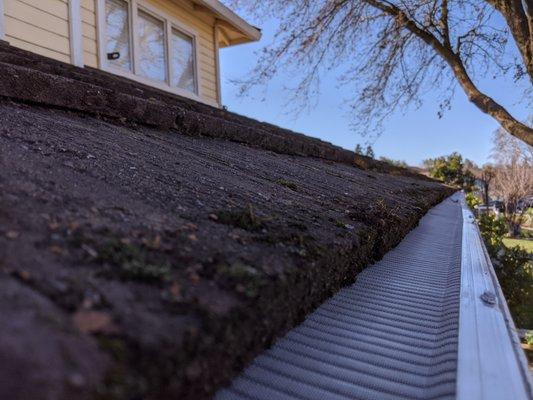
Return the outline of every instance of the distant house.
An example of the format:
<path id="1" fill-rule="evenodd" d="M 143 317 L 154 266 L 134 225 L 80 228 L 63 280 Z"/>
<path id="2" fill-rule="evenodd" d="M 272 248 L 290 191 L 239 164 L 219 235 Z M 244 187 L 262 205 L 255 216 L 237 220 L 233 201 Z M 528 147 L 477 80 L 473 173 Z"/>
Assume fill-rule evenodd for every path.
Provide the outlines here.
<path id="1" fill-rule="evenodd" d="M 261 33 L 217 0 L 0 0 L 0 38 L 14 46 L 81 67 L 94 67 L 123 76 L 160 89 L 216 106 L 220 106 L 219 48 L 260 40 Z"/>

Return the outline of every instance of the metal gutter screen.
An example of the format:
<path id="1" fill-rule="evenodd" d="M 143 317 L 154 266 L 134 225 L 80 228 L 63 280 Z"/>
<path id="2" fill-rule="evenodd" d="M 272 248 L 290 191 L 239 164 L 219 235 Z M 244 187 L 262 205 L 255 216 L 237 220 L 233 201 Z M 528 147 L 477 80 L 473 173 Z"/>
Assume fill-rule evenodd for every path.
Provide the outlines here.
<path id="1" fill-rule="evenodd" d="M 353 286 L 344 289 L 322 305 L 299 326 L 291 331 L 270 349 L 256 359 L 230 387 L 219 392 L 215 399 L 224 400 L 255 399 L 259 400 L 284 399 L 344 400 L 363 399 L 455 399 L 457 362 L 462 224 L 461 205 L 457 200 L 448 199 L 430 211 L 401 243 L 378 263 L 362 272 Z"/>
<path id="2" fill-rule="evenodd" d="M 216 400 L 267 400 L 271 399 L 342 400 L 434 399 L 485 400 L 533 400 L 531 376 L 504 298 L 472 215 L 465 203 L 463 194 L 456 194 L 431 210 L 397 248 L 388 253 L 382 260 L 359 275 L 355 284 L 341 291 L 322 305 L 301 324 L 255 360 L 231 386 L 217 393 Z"/>

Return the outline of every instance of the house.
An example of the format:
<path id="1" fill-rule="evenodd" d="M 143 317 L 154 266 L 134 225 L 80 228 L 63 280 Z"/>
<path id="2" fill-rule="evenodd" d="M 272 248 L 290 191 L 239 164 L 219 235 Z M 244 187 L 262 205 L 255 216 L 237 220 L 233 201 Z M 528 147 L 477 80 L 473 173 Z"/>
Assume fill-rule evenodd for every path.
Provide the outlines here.
<path id="1" fill-rule="evenodd" d="M 219 48 L 260 40 L 261 33 L 217 0 L 0 0 L 0 39 L 14 46 L 81 67 L 98 68 L 176 94 L 218 107 L 221 105 L 219 55 Z"/>
<path id="2" fill-rule="evenodd" d="M 319 140 L 194 101 L 93 68 L 81 68 L 0 42 L 0 355 L 0 399 L 117 399 L 192 400 L 293 399 L 533 399 L 525 359 L 516 337 L 514 325 L 475 224 L 462 196 L 449 187 L 388 163 L 367 159 Z"/>

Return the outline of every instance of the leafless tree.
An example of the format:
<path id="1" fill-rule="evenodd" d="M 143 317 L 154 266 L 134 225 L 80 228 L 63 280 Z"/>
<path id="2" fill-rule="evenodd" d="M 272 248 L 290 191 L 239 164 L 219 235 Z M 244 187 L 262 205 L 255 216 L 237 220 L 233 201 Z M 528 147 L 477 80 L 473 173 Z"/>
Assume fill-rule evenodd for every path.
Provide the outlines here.
<path id="1" fill-rule="evenodd" d="M 533 196 L 533 147 L 522 142 L 511 136 L 501 128 L 495 133 L 494 142 L 493 157 L 496 162 L 494 169 L 493 190 L 496 195 L 501 198 L 504 204 L 504 215 L 510 235 L 515 236 L 519 231 L 523 218 L 525 207 L 519 208 L 519 204 L 522 199 Z"/>
<path id="2" fill-rule="evenodd" d="M 484 205 L 489 205 L 489 198 L 491 186 L 491 183 L 494 178 L 495 173 L 494 168 L 491 164 L 486 164 L 481 167 L 478 166 L 470 160 L 466 159 L 464 165 L 465 171 L 469 172 L 476 181 L 478 187 L 479 187 Z"/>
<path id="3" fill-rule="evenodd" d="M 383 119 L 398 109 L 404 109 L 410 104 L 420 105 L 423 93 L 440 88 L 443 92 L 440 114 L 447 109 L 458 83 L 471 102 L 498 121 L 500 125 L 513 135 L 533 145 L 533 129 L 516 118 L 475 83 L 475 78 L 513 73 L 516 81 L 525 81 L 524 101 L 532 104 L 533 60 L 533 0 L 261 0 L 227 0 L 234 5 L 259 16 L 276 16 L 281 22 L 273 44 L 266 46 L 250 79 L 243 82 L 242 90 L 246 91 L 253 85 L 267 83 L 279 70 L 292 71 L 298 80 L 292 100 L 303 101 L 302 107 L 309 105 L 309 100 L 317 97 L 321 73 L 338 67 L 344 69 L 339 82 L 354 87 L 354 96 L 350 103 L 360 131 L 379 127 Z M 509 38 L 515 45 L 507 46 Z"/>
<path id="4" fill-rule="evenodd" d="M 492 165 L 488 164 L 483 166 L 479 173 L 479 179 L 481 183 L 482 189 L 483 194 L 484 204 L 488 206 L 489 202 L 489 196 L 491 185 L 492 179 L 493 181 L 495 175 L 495 171 Z"/>

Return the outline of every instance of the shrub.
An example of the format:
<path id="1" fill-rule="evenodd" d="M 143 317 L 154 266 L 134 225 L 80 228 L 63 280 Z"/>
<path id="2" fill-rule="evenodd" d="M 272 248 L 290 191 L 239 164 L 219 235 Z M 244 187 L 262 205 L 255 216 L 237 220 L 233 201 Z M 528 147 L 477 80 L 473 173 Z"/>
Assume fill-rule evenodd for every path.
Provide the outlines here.
<path id="1" fill-rule="evenodd" d="M 507 248 L 503 246 L 498 253 L 497 259 L 493 261 L 495 269 L 500 285 L 505 296 L 511 313 L 516 324 L 521 327 L 533 328 L 533 263 L 530 261 L 528 252 L 518 246 Z"/>
<path id="2" fill-rule="evenodd" d="M 491 258 L 496 258 L 499 251 L 503 246 L 503 238 L 507 231 L 506 223 L 501 219 L 499 219 L 492 215 L 487 214 L 483 214 L 478 217 L 478 224 L 481 234 Z"/>
<path id="3" fill-rule="evenodd" d="M 529 345 L 533 345 L 533 331 L 528 331 L 525 336 L 525 342 Z"/>
<path id="4" fill-rule="evenodd" d="M 491 215 L 481 215 L 478 219 L 478 223 L 480 231 L 494 266 L 500 285 L 505 296 L 511 313 L 515 322 L 518 326 L 531 328 L 533 325 L 533 293 L 533 264 L 530 259 L 529 253 L 518 246 L 507 248 L 503 243 L 503 238 L 507 231 L 506 226 L 504 221 Z"/>
<path id="5" fill-rule="evenodd" d="M 481 200 L 471 192 L 468 192 L 466 195 L 466 201 L 471 210 L 474 210 L 477 205 L 481 204 Z"/>

